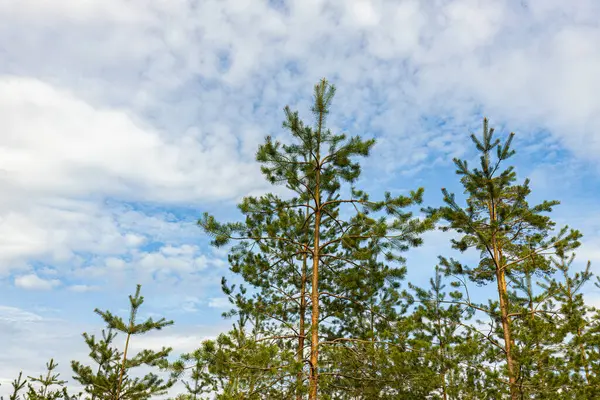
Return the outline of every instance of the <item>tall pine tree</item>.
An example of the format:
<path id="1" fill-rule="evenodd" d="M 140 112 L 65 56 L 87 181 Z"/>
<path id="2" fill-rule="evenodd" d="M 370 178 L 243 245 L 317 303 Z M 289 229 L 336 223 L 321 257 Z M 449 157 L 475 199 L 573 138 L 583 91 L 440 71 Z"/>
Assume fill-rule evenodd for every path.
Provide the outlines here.
<path id="1" fill-rule="evenodd" d="M 368 270 L 378 256 L 383 256 L 390 263 L 399 258 L 398 254 L 411 246 L 420 244 L 420 234 L 430 226 L 429 221 L 420 221 L 401 209 L 421 202 L 423 189 L 419 189 L 408 196 L 392 196 L 387 192 L 382 201 L 371 201 L 369 195 L 353 187 L 361 172 L 360 164 L 354 158 L 368 156 L 375 141 L 333 133 L 325 126 L 335 88 L 324 79 L 314 88 L 314 104 L 312 110 L 315 120 L 314 127 L 306 125 L 286 106 L 284 127 L 291 133 L 293 144 L 283 144 L 268 137 L 258 151 L 257 159 L 262 165 L 262 172 L 271 183 L 285 185 L 292 197 L 285 200 L 271 194 L 258 198 L 246 197 L 239 208 L 246 217 L 246 223 L 221 224 L 207 214 L 198 222 L 207 232 L 215 236 L 214 245 L 224 245 L 233 239 L 241 241 L 242 252 L 264 261 L 259 263 L 243 262 L 242 275 L 265 274 L 263 281 L 270 281 L 270 275 L 289 270 L 282 265 L 297 265 L 288 279 L 295 280 L 296 292 L 291 297 L 299 301 L 295 325 L 289 328 L 289 336 L 305 340 L 310 348 L 303 360 L 308 366 L 308 395 L 310 400 L 316 400 L 319 393 L 320 353 L 323 336 L 322 328 L 333 318 L 323 307 L 330 298 L 343 300 L 347 282 L 346 270 Z M 288 325 L 286 312 L 269 303 L 266 316 L 278 321 L 279 326 Z M 286 290 L 282 296 L 289 297 L 291 293 Z M 295 221 L 298 216 L 303 216 L 301 223 Z M 236 259 L 238 251 L 234 250 L 232 257 Z M 299 356 L 303 350 L 300 346 L 297 350 Z M 390 269 L 390 275 L 397 273 Z"/>
<path id="2" fill-rule="evenodd" d="M 514 311 L 509 298 L 508 278 L 522 273 L 524 264 L 530 263 L 536 266 L 532 273 L 549 273 L 549 267 L 545 257 L 556 252 L 560 254 L 578 245 L 579 232 L 563 228 L 556 235 L 552 235 L 555 224 L 547 214 L 559 201 L 545 201 L 532 207 L 526 201 L 530 193 L 529 180 L 516 184 L 516 173 L 511 165 L 503 169 L 503 164 L 516 152 L 510 148 L 514 135 L 510 134 L 504 144 L 494 137 L 494 130 L 488 127 L 488 120 L 484 119 L 482 137 L 470 136 L 480 156 L 479 168 L 470 168 L 466 160 L 454 159 L 455 164 L 467 197 L 465 206 L 461 207 L 446 189 L 442 189 L 445 206 L 437 209 L 428 209 L 430 214 L 438 216 L 447 223 L 443 230 L 452 230 L 462 236 L 457 240 L 452 240 L 453 247 L 461 251 L 474 248 L 480 251 L 480 261 L 476 267 L 468 267 L 454 260 L 445 260 L 445 264 L 454 275 L 465 275 L 478 284 L 495 282 L 497 291 L 497 308 L 479 307 L 500 321 L 499 328 L 503 347 L 510 398 L 516 400 L 520 397 L 518 383 L 519 367 L 516 363 L 512 322 Z"/>

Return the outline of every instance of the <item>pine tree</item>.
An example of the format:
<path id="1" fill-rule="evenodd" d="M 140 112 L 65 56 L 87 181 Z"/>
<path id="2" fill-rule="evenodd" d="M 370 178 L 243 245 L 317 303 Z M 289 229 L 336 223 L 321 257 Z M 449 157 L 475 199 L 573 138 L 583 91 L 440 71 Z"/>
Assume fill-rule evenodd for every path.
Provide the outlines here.
<path id="1" fill-rule="evenodd" d="M 94 335 L 83 333 L 84 340 L 90 349 L 89 357 L 97 364 L 95 373 L 92 368 L 84 365 L 78 361 L 72 361 L 71 365 L 72 369 L 75 374 L 74 378 L 84 386 L 86 392 L 91 396 L 91 400 L 100 399 L 113 399 L 116 395 L 117 386 L 120 369 L 121 353 L 116 347 L 112 347 L 113 341 L 118 334 L 110 328 L 107 330 L 102 329 L 102 337 L 98 342 Z"/>
<path id="2" fill-rule="evenodd" d="M 219 400 L 279 398 L 293 398 L 296 386 L 289 384 L 296 375 L 286 368 L 287 363 L 294 362 L 293 353 L 287 355 L 292 357 L 283 359 L 280 350 L 281 344 L 263 341 L 260 322 L 249 323 L 253 316 L 239 313 L 237 321 L 230 332 L 220 335 L 214 343 L 210 342 L 208 355 L 209 365 L 209 374 Z"/>
<path id="3" fill-rule="evenodd" d="M 445 260 L 444 264 L 454 274 L 467 276 L 476 283 L 496 282 L 499 308 L 478 307 L 500 321 L 499 328 L 503 342 L 503 348 L 511 400 L 519 399 L 518 368 L 516 364 L 512 322 L 513 316 L 509 296 L 507 277 L 519 274 L 524 263 L 534 259 L 537 266 L 533 272 L 547 273 L 548 269 L 544 257 L 555 252 L 560 253 L 578 246 L 579 232 L 563 228 L 554 236 L 550 236 L 555 224 L 544 213 L 550 212 L 559 201 L 546 201 L 531 207 L 526 200 L 530 193 L 529 180 L 520 185 L 515 184 L 516 174 L 512 166 L 502 170 L 499 167 L 515 153 L 510 147 L 514 136 L 512 132 L 505 143 L 501 144 L 499 139 L 494 140 L 493 129 L 488 129 L 488 121 L 484 118 L 482 139 L 470 135 L 480 155 L 480 168 L 470 169 L 466 161 L 455 159 L 454 162 L 468 197 L 464 208 L 459 206 L 454 195 L 442 188 L 445 206 L 438 209 L 428 209 L 429 214 L 437 216 L 448 223 L 442 230 L 453 230 L 462 235 L 460 239 L 452 241 L 453 247 L 461 251 L 474 248 L 480 251 L 480 264 L 473 268 L 467 267 L 454 260 Z"/>
<path id="4" fill-rule="evenodd" d="M 210 367 L 214 360 L 215 346 L 214 341 L 209 340 L 205 340 L 199 348 L 190 353 L 186 353 L 182 354 L 178 362 L 173 363 L 172 368 L 178 377 L 188 371 L 191 381 L 181 380 L 187 392 L 178 395 L 174 400 L 200 400 L 205 398 L 204 395 L 216 392 L 217 388 L 213 380 L 214 375 L 211 374 Z"/>
<path id="5" fill-rule="evenodd" d="M 403 301 L 400 291 L 400 283 L 406 271 L 405 267 L 392 267 L 383 262 L 371 260 L 360 268 L 348 268 L 343 271 L 343 297 L 336 297 L 327 302 L 324 298 L 324 308 L 335 315 L 334 324 L 322 326 L 325 335 L 322 365 L 327 369 L 327 380 L 323 383 L 332 389 L 326 392 L 333 398 L 391 399 L 400 397 L 408 399 L 424 397 L 431 389 L 432 373 L 425 366 L 410 340 L 412 324 L 408 322 L 407 309 L 408 303 Z"/>
<path id="6" fill-rule="evenodd" d="M 473 316 L 473 310 L 464 304 L 462 293 L 457 290 L 447 293 L 440 268 L 436 265 L 434 277 L 430 279 L 430 288 L 426 290 L 409 283 L 409 287 L 414 291 L 414 299 L 411 295 L 410 301 L 417 301 L 417 306 L 412 315 L 415 322 L 413 345 L 424 352 L 426 362 L 424 366 L 435 372 L 438 376 L 436 392 L 439 392 L 439 397 L 444 400 L 463 398 L 458 396 L 465 381 L 451 371 L 458 369 L 460 360 L 457 350 L 459 346 L 463 345 L 469 337 L 463 327 L 464 323 Z"/>
<path id="7" fill-rule="evenodd" d="M 251 296 L 246 295 L 246 289 L 242 286 L 239 293 L 234 293 L 234 288 L 227 287 L 227 282 L 223 280 L 222 289 L 237 309 L 225 316 L 241 315 L 248 316 L 254 324 L 253 329 L 255 337 L 259 336 L 262 343 L 268 342 L 279 347 L 279 357 L 287 359 L 285 369 L 292 373 L 296 373 L 296 385 L 297 396 L 301 396 L 303 391 L 303 366 L 305 349 L 307 304 L 306 294 L 307 280 L 307 256 L 283 241 L 266 237 L 259 242 L 259 252 L 248 242 L 241 242 L 231 250 L 229 260 L 232 272 L 239 274 L 254 289 Z M 255 201 L 261 203 L 261 207 L 268 207 L 271 201 L 278 201 L 275 197 L 268 195 L 258 199 L 245 199 L 242 209 L 246 216 L 246 226 L 258 235 L 263 231 L 276 238 L 286 238 L 308 243 L 304 224 L 305 218 L 302 210 L 279 210 L 275 216 L 259 212 L 248 212 L 246 208 L 255 209 L 256 205 Z M 295 352 L 296 362 L 289 360 Z"/>
<path id="8" fill-rule="evenodd" d="M 592 337 L 590 333 L 593 328 L 589 316 L 592 309 L 585 304 L 582 289 L 592 279 L 591 264 L 589 260 L 584 270 L 573 273 L 572 266 L 575 259 L 575 252 L 569 256 L 564 255 L 550 260 L 558 271 L 558 277 L 547 278 L 544 286 L 557 303 L 559 316 L 555 329 L 561 336 L 561 342 L 560 353 L 554 361 L 554 368 L 561 373 L 554 377 L 553 386 L 561 388 L 565 399 L 580 399 L 595 398 L 600 396 L 600 389 L 598 380 L 590 358 L 593 358 L 593 345 L 587 341 Z"/>
<path id="9" fill-rule="evenodd" d="M 132 378 L 129 373 L 134 369 L 141 366 L 156 367 L 166 370 L 169 366 L 168 357 L 172 349 L 164 347 L 159 351 L 143 350 L 132 357 L 128 357 L 129 348 L 132 337 L 172 325 L 174 321 L 168 321 L 163 318 L 157 321 L 150 318 L 140 324 L 136 322 L 138 311 L 144 301 L 144 297 L 140 295 L 141 285 L 137 285 L 135 295 L 129 296 L 130 306 L 129 319 L 126 321 L 108 311 L 94 310 L 107 325 L 108 331 L 103 331 L 101 340 L 97 341 L 94 335 L 83 334 L 86 343 L 90 349 L 90 356 L 97 365 L 94 369 L 77 361 L 72 361 L 71 365 L 74 373 L 74 379 L 82 384 L 86 393 L 90 395 L 92 399 L 105 400 L 123 400 L 128 399 L 143 400 L 155 395 L 165 394 L 175 382 L 174 374 L 166 381 L 154 373 L 148 373 L 141 378 Z M 126 335 L 125 344 L 122 352 L 112 345 L 118 331 Z"/>
<path id="10" fill-rule="evenodd" d="M 290 132 L 295 142 L 289 145 L 279 143 L 268 137 L 257 153 L 257 159 L 262 165 L 262 172 L 272 184 L 284 184 L 293 196 L 285 200 L 270 194 L 259 198 L 246 197 L 239 208 L 246 217 L 246 223 L 221 224 L 206 213 L 199 223 L 207 233 L 214 235 L 213 245 L 221 246 L 233 239 L 240 240 L 244 254 L 254 253 L 255 260 L 262 259 L 259 263 L 243 263 L 242 274 L 253 275 L 264 273 L 263 280 L 277 284 L 277 278 L 271 282 L 269 273 L 277 274 L 282 270 L 287 277 L 294 276 L 297 292 L 290 296 L 300 301 L 295 321 L 304 321 L 307 326 L 305 335 L 299 333 L 300 325 L 288 327 L 289 336 L 306 339 L 310 347 L 308 357 L 302 361 L 308 364 L 309 399 L 317 400 L 320 364 L 319 359 L 323 328 L 329 315 L 323 311 L 324 299 L 331 297 L 340 299 L 344 296 L 343 271 L 348 268 L 358 271 L 370 263 L 379 255 L 385 255 L 388 262 L 396 261 L 398 252 L 420 243 L 419 235 L 431 224 L 416 219 L 400 209 L 421 202 L 422 189 L 405 196 L 392 197 L 388 192 L 383 201 L 371 201 L 369 195 L 352 187 L 362 171 L 354 158 L 368 156 L 375 141 L 335 134 L 325 127 L 335 89 L 325 79 L 315 86 L 313 113 L 315 117 L 315 127 L 306 126 L 299 118 L 297 113 L 285 108 L 286 119 L 284 125 Z M 281 326 L 288 325 L 288 310 L 279 310 L 265 299 L 264 305 Z M 290 275 L 282 264 L 293 264 L 300 275 Z M 349 184 L 349 195 L 342 198 L 342 184 Z M 379 212 L 387 213 L 391 218 L 370 215 Z M 295 221 L 300 214 L 304 217 L 301 225 Z M 300 345 L 297 349 L 298 358 L 303 350 Z M 352 216 L 343 219 L 344 211 Z M 290 297 L 287 289 L 281 296 Z M 257 266 L 265 270 L 260 272 L 254 270 Z M 303 269 L 305 259 L 308 267 Z"/>
<path id="11" fill-rule="evenodd" d="M 81 397 L 81 393 L 75 396 L 70 395 L 65 385 L 66 381 L 59 379 L 60 374 L 53 371 L 59 366 L 53 359 L 46 363 L 46 374 L 35 377 L 29 376 L 24 380 L 20 371 L 18 378 L 12 381 L 13 393 L 9 396 L 9 400 L 21 400 L 21 392 L 26 388 L 26 393 L 23 399 L 32 400 L 55 400 L 59 399 L 70 400 L 74 400 Z M 4 398 L 0 397 L 1 400 Z"/>
<path id="12" fill-rule="evenodd" d="M 497 372 L 487 367 L 496 359 L 497 345 L 474 326 L 483 326 L 482 321 L 472 321 L 475 312 L 467 291 L 465 296 L 460 289 L 465 287 L 466 282 L 459 277 L 451 281 L 452 291 L 447 291 L 442 268 L 436 265 L 434 277 L 430 279 L 430 286 L 427 290 L 409 283 L 410 292 L 403 292 L 410 305 L 415 303 L 416 307 L 410 317 L 412 323 L 409 343 L 413 350 L 421 354 L 420 365 L 422 377 L 426 380 L 428 392 L 424 396 L 431 399 L 463 399 L 467 400 L 498 399 L 499 393 Z"/>
<path id="13" fill-rule="evenodd" d="M 28 388 L 27 395 L 27 400 L 52 400 L 61 399 L 70 400 L 71 398 L 65 386 L 66 381 L 59 379 L 60 374 L 54 372 L 54 371 L 58 365 L 52 358 L 46 365 L 47 371 L 45 376 L 41 374 L 38 378 L 32 377 L 28 377 L 29 381 L 27 384 Z M 37 383 L 37 389 L 32 383 Z M 58 386 L 58 388 L 53 388 L 53 386 Z"/>
<path id="14" fill-rule="evenodd" d="M 585 354 L 587 357 L 586 363 L 589 367 L 590 372 L 589 377 L 588 393 L 590 393 L 592 397 L 597 397 L 600 392 L 600 309 L 594 307 L 589 307 L 589 311 L 586 320 L 585 329 L 582 329 L 582 335 L 581 342 L 584 343 Z M 600 277 L 596 276 L 595 286 L 600 289 Z"/>
<path id="15" fill-rule="evenodd" d="M 518 366 L 517 382 L 520 396 L 524 398 L 547 399 L 553 399 L 557 396 L 556 391 L 558 387 L 554 385 L 553 378 L 555 374 L 553 360 L 560 356 L 559 348 L 563 337 L 556 328 L 558 317 L 554 304 L 551 300 L 553 293 L 538 282 L 534 282 L 533 272 L 537 266 L 525 263 L 522 267 L 522 276 L 508 276 L 513 288 L 508 295 L 512 309 L 513 325 L 513 336 L 515 344 L 513 356 Z"/>
<path id="16" fill-rule="evenodd" d="M 25 388 L 27 383 L 27 379 L 23 379 L 22 374 L 22 370 L 19 374 L 18 378 L 14 379 L 11 383 L 13 390 L 9 397 L 9 400 L 21 400 L 20 392 Z M 0 396 L 0 400 L 4 400 L 4 398 Z"/>

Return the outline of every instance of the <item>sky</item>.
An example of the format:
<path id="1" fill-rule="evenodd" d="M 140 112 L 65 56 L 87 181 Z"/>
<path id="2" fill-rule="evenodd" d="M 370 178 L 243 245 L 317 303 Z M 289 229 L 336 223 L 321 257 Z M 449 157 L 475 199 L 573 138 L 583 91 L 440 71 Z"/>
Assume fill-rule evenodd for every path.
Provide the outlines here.
<path id="1" fill-rule="evenodd" d="M 48 358 L 55 357 L 63 378 L 70 380 L 69 362 L 87 355 L 81 332 L 98 333 L 103 325 L 93 311 L 97 307 L 122 313 L 137 282 L 146 298 L 141 316 L 163 316 L 176 321 L 174 326 L 134 342 L 134 348 L 171 346 L 179 353 L 195 349 L 200 341 L 225 331 L 232 323 L 219 317 L 228 305 L 220 290 L 220 276 L 229 276 L 225 251 L 214 249 L 194 221 L 206 210 L 224 221 L 239 218 L 235 205 L 242 197 L 271 191 L 253 157 L 265 135 L 284 138 L 282 109 L 287 104 L 309 119 L 312 87 L 323 76 L 338 87 L 329 124 L 332 129 L 378 139 L 371 157 L 363 162 L 364 174 L 358 186 L 374 194 L 399 193 L 425 186 L 425 205 L 441 205 L 441 186 L 461 194 L 451 158 L 474 156 L 468 134 L 479 131 L 485 115 L 501 137 L 515 131 L 516 165 L 520 179 L 531 178 L 532 200 L 555 199 L 562 202 L 553 215 L 559 225 L 567 224 L 585 233 L 576 265 L 591 260 L 594 272 L 600 269 L 600 132 L 600 3 L 591 0 L 521 0 L 117 0 L 0 0 L 0 344 L 0 395 L 8 391 L 7 383 L 22 370 L 29 375 L 40 374 Z M 427 234 L 423 246 L 406 254 L 410 280 L 425 285 L 439 254 L 451 255 L 445 235 L 435 232 Z M 600 293 L 592 286 L 587 288 L 587 297 L 600 305 Z"/>

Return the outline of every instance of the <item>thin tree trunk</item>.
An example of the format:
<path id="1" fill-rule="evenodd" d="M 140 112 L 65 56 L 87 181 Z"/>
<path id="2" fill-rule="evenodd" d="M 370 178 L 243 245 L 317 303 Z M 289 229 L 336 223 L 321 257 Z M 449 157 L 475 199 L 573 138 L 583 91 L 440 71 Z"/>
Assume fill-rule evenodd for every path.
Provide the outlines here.
<path id="1" fill-rule="evenodd" d="M 535 323 L 535 312 L 533 294 L 533 290 L 531 282 L 531 275 L 528 273 L 526 277 L 527 281 L 528 300 L 529 308 L 529 315 L 531 326 L 532 328 Z M 539 355 L 537 355 L 536 360 L 537 374 L 542 374 L 543 370 L 542 361 Z M 542 344 L 540 344 L 536 333 L 536 339 L 532 346 L 534 351 L 542 348 Z M 544 378 L 541 385 L 545 390 L 547 385 Z M 535 261 L 532 255 L 532 266 L 535 266 Z M 523 382 L 522 378 L 520 388 L 522 393 Z M 523 394 L 520 395 L 523 397 Z"/>
<path id="2" fill-rule="evenodd" d="M 47 391 L 48 387 L 48 382 L 50 381 L 51 373 L 51 368 L 53 364 L 53 359 L 51 359 L 48 370 L 44 386 L 42 390 L 42 398 L 45 398 L 46 396 Z"/>
<path id="3" fill-rule="evenodd" d="M 446 363 L 445 342 L 442 338 L 442 322 L 439 316 L 439 296 L 436 290 L 436 310 L 437 318 L 438 332 L 440 343 L 440 355 L 442 366 L 440 373 L 440 377 L 442 382 L 442 394 L 443 400 L 448 400 L 447 391 L 446 375 L 447 373 Z"/>
<path id="4" fill-rule="evenodd" d="M 503 335 L 505 343 L 505 350 L 511 396 L 511 400 L 518 400 L 518 390 L 516 380 L 514 362 L 512 351 L 512 347 L 511 326 L 508 309 L 508 303 L 507 288 L 504 270 L 497 271 L 498 290 L 501 314 L 501 320 L 503 331 Z"/>
<path id="5" fill-rule="evenodd" d="M 304 377 L 303 370 L 304 356 L 305 334 L 306 294 L 307 270 L 308 265 L 307 262 L 308 255 L 305 251 L 303 258 L 301 275 L 300 302 L 300 307 L 299 332 L 297 354 L 297 361 L 301 366 L 297 376 L 297 391 L 296 400 L 302 400 L 302 382 Z M 308 218 L 309 213 L 308 208 L 306 216 Z"/>
<path id="6" fill-rule="evenodd" d="M 199 376 L 197 376 L 194 383 L 194 389 L 193 400 L 197 400 L 197 395 L 199 387 Z M 200 371 L 200 367 L 199 362 L 197 362 L 196 367 L 198 371 Z"/>
<path id="7" fill-rule="evenodd" d="M 585 349 L 583 344 L 581 341 L 582 335 L 582 331 L 580 327 L 578 327 L 577 330 L 577 335 L 580 342 L 579 345 L 581 357 L 581 360 L 584 367 L 586 380 L 586 383 L 589 387 L 590 383 L 590 377 L 589 364 L 586 355 Z"/>
<path id="8" fill-rule="evenodd" d="M 579 325 L 577 328 L 577 337 L 579 342 L 579 346 L 582 365 L 584 366 L 585 375 L 586 381 L 586 385 L 589 386 L 590 384 L 590 377 L 589 364 L 586 355 L 585 348 L 582 342 L 582 338 L 583 334 L 582 330 Z M 565 280 L 568 286 L 568 295 L 570 303 L 573 304 L 573 291 L 570 285 L 567 275 L 565 271 Z"/>
<path id="9" fill-rule="evenodd" d="M 318 200 L 319 192 L 319 173 L 317 170 L 317 181 L 315 194 L 317 205 L 315 215 L 314 238 L 313 263 L 312 272 L 311 304 L 312 308 L 311 323 L 311 344 L 310 367 L 310 381 L 309 400 L 317 400 L 318 386 L 318 372 L 319 320 L 319 291 L 318 293 L 319 271 L 320 222 L 321 216 L 320 205 Z"/>
<path id="10" fill-rule="evenodd" d="M 124 373 L 125 369 L 126 357 L 127 357 L 128 347 L 131 335 L 129 332 L 127 335 L 125 347 L 123 357 L 119 378 L 116 395 L 115 398 L 118 400 L 120 399 L 121 387 Z"/>
<path id="11" fill-rule="evenodd" d="M 502 252 L 497 240 L 496 233 L 493 231 L 491 240 L 492 249 L 496 274 L 499 302 L 501 314 L 501 321 L 503 332 L 503 336 L 505 344 L 505 350 L 510 390 L 511 400 L 518 400 L 518 389 L 516 380 L 514 359 L 512 353 L 513 343 L 512 338 L 511 323 L 509 315 L 509 304 L 505 274 L 505 270 L 502 264 Z M 489 204 L 490 221 L 492 225 L 497 222 L 496 207 L 493 198 Z"/>
<path id="12" fill-rule="evenodd" d="M 375 341 L 376 343 L 375 332 L 375 318 L 374 311 L 375 305 L 372 297 L 371 299 L 369 308 L 370 316 L 370 330 L 371 340 L 370 349 L 371 353 L 369 359 L 370 366 L 368 370 L 369 374 L 373 374 L 373 373 L 376 368 L 376 357 L 375 353 L 376 349 Z M 379 387 L 371 381 L 367 387 L 368 398 L 370 399 L 378 397 L 379 391 Z"/>
<path id="13" fill-rule="evenodd" d="M 448 400 L 447 393 L 446 377 L 446 373 L 444 372 L 441 373 L 442 385 L 442 394 L 443 400 Z"/>
<path id="14" fill-rule="evenodd" d="M 321 109 L 318 121 L 315 160 L 315 187 L 313 195 L 314 197 L 314 214 L 315 222 L 314 227 L 313 258 L 311 290 L 311 306 L 312 310 L 311 321 L 311 343 L 309 389 L 309 400 L 317 400 L 318 396 L 318 381 L 319 315 L 319 293 L 318 289 L 319 277 L 320 247 L 321 200 L 320 198 L 321 160 L 320 150 L 321 136 L 324 119 L 324 113 Z M 324 79 L 321 83 L 323 90 L 326 88 Z"/>

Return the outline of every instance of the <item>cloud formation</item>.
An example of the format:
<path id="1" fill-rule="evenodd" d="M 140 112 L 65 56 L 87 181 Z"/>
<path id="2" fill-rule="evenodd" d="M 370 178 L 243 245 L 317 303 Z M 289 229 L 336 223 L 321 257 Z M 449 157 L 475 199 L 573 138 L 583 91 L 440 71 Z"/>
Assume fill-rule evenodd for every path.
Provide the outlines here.
<path id="1" fill-rule="evenodd" d="M 60 281 L 57 279 L 46 279 L 42 278 L 35 274 L 26 274 L 15 278 L 15 286 L 25 289 L 40 290 L 48 290 L 60 285 Z"/>

